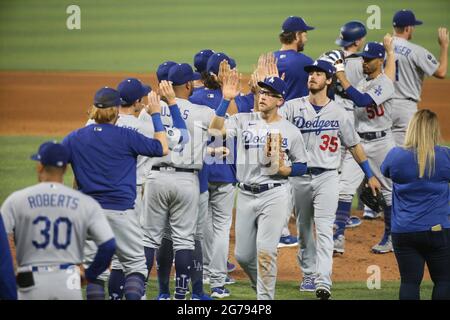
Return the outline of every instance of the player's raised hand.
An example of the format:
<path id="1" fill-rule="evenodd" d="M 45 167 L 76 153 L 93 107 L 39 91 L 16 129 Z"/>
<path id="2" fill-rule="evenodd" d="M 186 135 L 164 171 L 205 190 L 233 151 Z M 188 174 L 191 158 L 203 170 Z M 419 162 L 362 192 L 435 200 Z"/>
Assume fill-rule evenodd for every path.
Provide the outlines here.
<path id="1" fill-rule="evenodd" d="M 148 95 L 148 105 L 146 109 L 149 114 L 157 113 L 161 113 L 160 97 L 155 91 L 151 91 Z"/>
<path id="2" fill-rule="evenodd" d="M 383 41 L 383 45 L 386 51 L 386 53 L 391 54 L 395 53 L 394 52 L 393 42 L 393 38 L 390 33 L 388 33 L 384 36 Z"/>
<path id="3" fill-rule="evenodd" d="M 449 32 L 447 28 L 441 27 L 439 28 L 438 29 L 438 42 L 441 47 L 448 47 L 449 45 Z"/>
<path id="4" fill-rule="evenodd" d="M 267 71 L 266 77 L 279 77 L 279 72 L 277 66 L 277 61 L 275 58 L 275 57 L 272 52 L 268 53 L 267 52 L 266 61 L 266 73 Z"/>
<path id="5" fill-rule="evenodd" d="M 239 93 L 240 81 L 240 76 L 238 73 L 237 69 L 234 69 L 229 71 L 223 79 L 222 86 L 222 92 L 223 98 L 227 100 L 231 100 L 235 98 Z"/>
<path id="6" fill-rule="evenodd" d="M 176 104 L 175 95 L 175 93 L 173 89 L 172 83 L 168 81 L 164 80 L 160 82 L 159 88 L 159 92 L 165 101 L 170 105 Z"/>
<path id="7" fill-rule="evenodd" d="M 219 83 L 223 84 L 224 78 L 228 75 L 231 70 L 231 68 L 227 60 L 222 60 L 219 66 L 218 79 Z"/>

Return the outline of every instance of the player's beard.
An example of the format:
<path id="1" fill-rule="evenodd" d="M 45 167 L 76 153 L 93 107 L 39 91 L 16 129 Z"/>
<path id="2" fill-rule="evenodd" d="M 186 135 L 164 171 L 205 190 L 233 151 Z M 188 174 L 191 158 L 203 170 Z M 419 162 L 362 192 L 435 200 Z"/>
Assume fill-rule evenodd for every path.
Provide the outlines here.
<path id="1" fill-rule="evenodd" d="M 308 86 L 309 90 L 312 94 L 316 94 L 321 91 L 325 89 L 327 85 L 325 81 L 322 85 L 317 86 L 317 83 L 313 83 L 316 85 L 313 89 L 310 83 Z"/>
<path id="2" fill-rule="evenodd" d="M 302 52 L 304 49 L 304 43 L 300 41 L 297 45 L 297 52 Z"/>

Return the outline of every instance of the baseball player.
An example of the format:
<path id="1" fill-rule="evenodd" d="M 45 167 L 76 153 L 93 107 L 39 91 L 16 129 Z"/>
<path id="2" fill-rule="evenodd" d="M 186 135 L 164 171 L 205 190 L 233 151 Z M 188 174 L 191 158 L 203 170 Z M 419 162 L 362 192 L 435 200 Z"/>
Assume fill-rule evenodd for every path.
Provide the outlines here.
<path id="1" fill-rule="evenodd" d="M 10 249 L 7 235 L 5 230 L 3 220 L 0 212 L 0 300 L 17 300 L 17 292 L 15 276 L 14 271 Z"/>
<path id="2" fill-rule="evenodd" d="M 115 234 L 117 243 L 117 255 L 126 275 L 124 290 L 124 295 L 127 300 L 140 299 L 144 296 L 144 281 L 147 276 L 147 271 L 142 240 L 143 236 L 139 221 L 134 209 L 134 205 L 136 197 L 136 161 L 138 155 L 143 155 L 151 157 L 166 155 L 169 151 L 164 127 L 161 122 L 160 105 L 151 104 L 148 110 L 152 115 L 154 132 L 154 139 L 147 138 L 136 131 L 115 126 L 118 116 L 118 108 L 123 102 L 118 92 L 114 89 L 105 87 L 97 91 L 91 113 L 91 117 L 96 123 L 70 133 L 62 142 L 70 149 L 70 160 L 77 185 L 80 191 L 94 197 L 101 205 Z M 91 291 L 98 298 L 104 297 L 104 289 L 101 283 L 92 285 Z"/>
<path id="3" fill-rule="evenodd" d="M 221 298 L 229 297 L 230 292 L 224 285 L 234 283 L 233 279 L 227 275 L 228 270 L 227 263 L 229 244 L 229 236 L 232 220 L 232 210 L 234 202 L 236 178 L 236 169 L 234 163 L 235 151 L 233 139 L 224 142 L 230 147 L 228 156 L 222 159 L 214 154 L 206 155 L 204 168 L 208 171 L 208 188 L 209 196 L 207 221 L 204 232 L 204 280 L 210 284 L 212 297 Z M 209 59 L 207 65 L 208 76 L 205 81 L 206 86 L 213 89 L 198 90 L 190 99 L 191 102 L 207 106 L 216 110 L 220 104 L 222 97 L 221 87 L 223 79 L 224 67 L 236 68 L 235 62 L 224 53 L 215 53 Z M 230 115 L 237 110 L 249 112 L 249 108 L 242 108 L 241 101 L 242 96 L 238 96 L 236 100 L 236 109 L 230 111 Z M 209 146 L 213 148 L 223 147 L 223 140 L 217 141 L 212 138 Z"/>
<path id="4" fill-rule="evenodd" d="M 404 142 L 404 138 L 407 126 L 414 113 L 417 111 L 417 103 L 419 102 L 423 81 L 425 76 L 433 76 L 442 80 L 446 77 L 448 62 L 448 56 L 449 34 L 447 28 L 438 28 L 438 40 L 440 47 L 440 54 L 438 60 L 426 49 L 409 41 L 411 40 L 416 26 L 422 24 L 422 21 L 416 19 L 414 13 L 410 10 L 401 10 L 396 12 L 393 18 L 394 40 L 394 49 L 396 56 L 396 74 L 394 84 L 395 92 L 391 100 L 386 103 L 392 109 L 392 133 L 397 146 L 402 146 Z"/>
<path id="5" fill-rule="evenodd" d="M 336 75 L 347 95 L 355 103 L 355 117 L 356 129 L 362 140 L 363 146 L 375 175 L 381 184 L 381 190 L 387 205 L 384 211 L 385 229 L 384 235 L 379 243 L 371 248 L 374 253 L 387 253 L 392 251 L 392 245 L 390 233 L 390 220 L 392 197 L 392 181 L 384 177 L 380 171 L 380 166 L 388 151 L 395 146 L 390 128 L 392 124 L 390 107 L 386 103 L 394 94 L 393 80 L 395 79 L 395 60 L 391 37 L 387 34 L 384 39 L 384 46 L 375 42 L 370 42 L 366 44 L 363 51 L 359 54 L 363 59 L 363 70 L 368 79 L 362 79 L 355 89 L 346 77 L 342 57 L 338 58 L 335 62 L 342 62 L 335 64 L 337 70 Z M 383 72 L 383 64 L 386 55 L 386 64 Z"/>
<path id="6" fill-rule="evenodd" d="M 31 157 L 39 162 L 36 169 L 40 183 L 16 192 L 9 196 L 2 205 L 1 212 L 5 225 L 7 233 L 13 233 L 16 247 L 16 255 L 18 267 L 17 282 L 19 289 L 19 300 L 45 300 L 49 299 L 78 300 L 82 299 L 80 272 L 78 265 L 82 262 L 84 241 L 89 237 L 98 245 L 98 251 L 93 262 L 89 268 L 85 270 L 84 275 L 89 282 L 94 282 L 97 276 L 108 268 L 116 247 L 114 236 L 111 229 L 99 204 L 92 198 L 63 185 L 63 178 L 70 155 L 68 149 L 59 143 L 47 142 L 40 146 L 38 153 Z"/>
<path id="7" fill-rule="evenodd" d="M 270 77 L 258 83 L 260 87 L 259 96 L 259 112 L 251 113 L 240 113 L 232 116 L 225 122 L 225 115 L 230 100 L 237 96 L 239 84 L 237 70 L 232 70 L 229 75 L 224 77 L 223 92 L 223 100 L 221 104 L 216 110 L 216 115 L 210 125 L 210 132 L 215 135 L 220 134 L 237 138 L 237 164 L 238 192 L 236 210 L 236 238 L 235 257 L 248 276 L 257 292 L 257 298 L 263 300 L 274 299 L 277 269 L 277 247 L 285 219 L 284 215 L 288 210 L 290 199 L 289 191 L 286 186 L 288 176 L 302 175 L 306 170 L 307 155 L 302 137 L 296 128 L 278 115 L 278 108 L 283 104 L 286 88 L 284 81 L 277 77 Z"/>
<path id="8" fill-rule="evenodd" d="M 339 166 L 341 157 L 341 145 L 346 146 L 367 176 L 372 190 L 379 188 L 379 183 L 373 175 L 351 118 L 342 105 L 334 101 L 327 96 L 328 86 L 331 85 L 335 69 L 331 63 L 322 60 L 318 60 L 303 69 L 309 74 L 308 86 L 310 91 L 308 96 L 287 101 L 281 111 L 282 116 L 295 125 L 302 133 L 310 158 L 308 164 L 307 174 L 300 177 L 289 178 L 293 190 L 300 243 L 298 258 L 303 272 L 303 280 L 300 286 L 300 291 L 315 291 L 317 297 L 324 300 L 328 299 L 331 295 L 331 283 L 333 243 L 333 224 L 338 203 L 339 187 L 339 178 L 336 170 Z M 316 241 L 313 232 L 313 223 L 315 224 Z"/>
<path id="9" fill-rule="evenodd" d="M 173 106 L 178 105 L 186 123 L 189 134 L 189 140 L 172 150 L 169 156 L 155 159 L 151 172 L 147 177 L 144 189 L 144 205 L 145 209 L 144 222 L 145 233 L 149 241 L 146 245 L 150 250 L 154 250 L 161 245 L 168 220 L 175 258 L 176 280 L 174 299 L 185 299 L 190 279 L 195 243 L 194 235 L 196 230 L 199 196 L 199 185 L 197 173 L 202 167 L 204 151 L 207 137 L 207 127 L 213 115 L 213 111 L 201 106 L 190 103 L 188 99 L 193 90 L 193 81 L 200 79 L 188 64 L 177 64 L 170 68 L 168 78 L 173 85 L 166 81 L 162 81 L 163 95 L 169 107 L 162 107 L 162 122 L 169 127 L 173 125 L 170 115 Z M 170 296 L 170 292 L 159 292 L 163 294 Z"/>
<path id="10" fill-rule="evenodd" d="M 277 65 L 280 75 L 284 75 L 284 80 L 287 86 L 287 90 L 286 101 L 304 96 L 308 94 L 307 84 L 308 76 L 304 71 L 303 67 L 312 63 L 313 59 L 300 52 L 302 52 L 307 41 L 307 32 L 316 28 L 307 25 L 303 18 L 295 16 L 289 16 L 284 22 L 282 26 L 282 31 L 278 37 L 282 45 L 280 50 L 273 53 L 277 61 Z M 298 239 L 290 234 L 288 227 L 291 211 L 289 211 L 278 247 L 290 247 L 298 245 Z"/>
<path id="11" fill-rule="evenodd" d="M 336 227 L 333 238 L 334 240 L 334 251 L 343 254 L 345 249 L 345 231 L 346 227 L 354 227 L 361 224 L 360 220 L 357 216 L 350 217 L 352 203 L 353 197 L 364 176 L 364 174 L 353 157 L 350 151 L 343 146 L 341 152 L 342 158 L 340 167 L 339 184 L 339 200 L 336 215 L 335 225 Z M 362 58 L 355 54 L 363 48 L 367 32 L 364 24 L 358 21 L 350 21 L 342 26 L 340 30 L 340 36 L 335 43 L 344 49 L 345 63 L 345 69 L 349 82 L 355 87 L 364 77 L 362 65 Z M 354 105 L 340 85 L 338 85 L 335 96 L 335 101 L 343 104 L 354 126 Z"/>
<path id="12" fill-rule="evenodd" d="M 195 71 L 201 75 L 201 79 L 197 80 L 194 81 L 194 92 L 198 90 L 200 90 L 204 88 L 204 82 L 207 78 L 208 74 L 206 70 L 207 70 L 207 64 L 209 57 L 215 53 L 213 50 L 209 49 L 204 49 L 196 53 L 194 57 L 194 66 L 196 70 Z"/>
<path id="13" fill-rule="evenodd" d="M 284 74 L 284 80 L 286 83 L 287 89 L 286 101 L 308 95 L 308 89 L 307 84 L 308 78 L 308 74 L 303 71 L 303 67 L 312 63 L 314 61 L 309 57 L 300 52 L 302 52 L 307 41 L 307 32 L 315 28 L 311 26 L 308 26 L 303 18 L 295 16 L 289 16 L 284 22 L 282 26 L 282 31 L 279 36 L 279 39 L 282 45 L 280 50 L 274 52 L 275 57 L 277 60 L 277 65 L 280 75 Z"/>

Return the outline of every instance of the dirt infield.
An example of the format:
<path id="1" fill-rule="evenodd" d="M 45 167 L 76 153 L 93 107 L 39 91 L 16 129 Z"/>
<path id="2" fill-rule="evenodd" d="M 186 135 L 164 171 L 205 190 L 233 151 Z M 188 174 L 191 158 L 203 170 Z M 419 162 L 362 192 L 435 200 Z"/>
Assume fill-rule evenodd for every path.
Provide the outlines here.
<path id="1" fill-rule="evenodd" d="M 154 87 L 156 83 L 155 75 L 112 73 L 60 72 L 56 73 L 42 72 L 0 72 L 0 100 L 2 105 L 0 109 L 0 135 L 31 135 L 64 136 L 72 130 L 84 125 L 86 118 L 86 114 L 96 90 L 104 85 L 115 87 L 125 76 L 135 76 Z M 382 280 L 398 280 L 399 276 L 394 254 L 380 255 L 370 254 L 370 247 L 378 241 L 382 234 L 383 228 L 383 221 L 364 221 L 360 227 L 346 231 L 346 253 L 342 256 L 338 256 L 334 259 L 333 276 L 333 281 L 352 280 L 360 280 L 364 281 L 368 278 L 367 268 L 372 265 L 380 266 Z M 435 111 L 439 116 L 444 140 L 450 141 L 450 81 L 427 80 L 424 85 L 423 100 L 419 105 Z M 288 280 L 300 280 L 300 271 L 296 257 L 297 248 L 284 248 L 279 251 L 279 279 Z M 234 274 L 237 278 L 246 277 L 240 268 Z M 234 233 L 232 232 L 230 253 L 234 251 Z M 295 234 L 295 226 L 291 223 L 290 228 Z M 244 77 L 243 83 L 245 88 L 248 77 Z M 360 211 L 353 214 L 361 215 Z M 231 255 L 231 261 L 236 262 Z"/>

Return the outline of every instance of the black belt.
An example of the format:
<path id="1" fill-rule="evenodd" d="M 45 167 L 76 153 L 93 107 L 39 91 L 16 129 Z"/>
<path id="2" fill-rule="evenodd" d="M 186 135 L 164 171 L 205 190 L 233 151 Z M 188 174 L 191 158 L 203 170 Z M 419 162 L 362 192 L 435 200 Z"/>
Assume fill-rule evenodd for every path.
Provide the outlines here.
<path id="1" fill-rule="evenodd" d="M 362 138 L 366 140 L 372 140 L 381 138 L 386 136 L 387 134 L 387 132 L 385 131 L 378 131 L 376 132 L 368 132 L 362 133 L 358 132 L 358 135 Z"/>
<path id="2" fill-rule="evenodd" d="M 327 171 L 337 170 L 335 169 L 330 169 L 315 167 L 308 167 L 307 169 L 307 173 L 310 174 L 315 175 L 319 175 Z"/>
<path id="3" fill-rule="evenodd" d="M 261 184 L 252 184 L 254 185 L 239 183 L 238 185 L 241 189 L 252 192 L 252 193 L 256 194 L 261 193 L 267 191 L 276 187 L 282 186 L 283 185 L 279 183 Z"/>
<path id="4" fill-rule="evenodd" d="M 157 171 L 169 171 L 182 172 L 197 173 L 198 169 L 179 168 L 168 166 L 154 166 L 153 165 L 152 170 Z"/>

